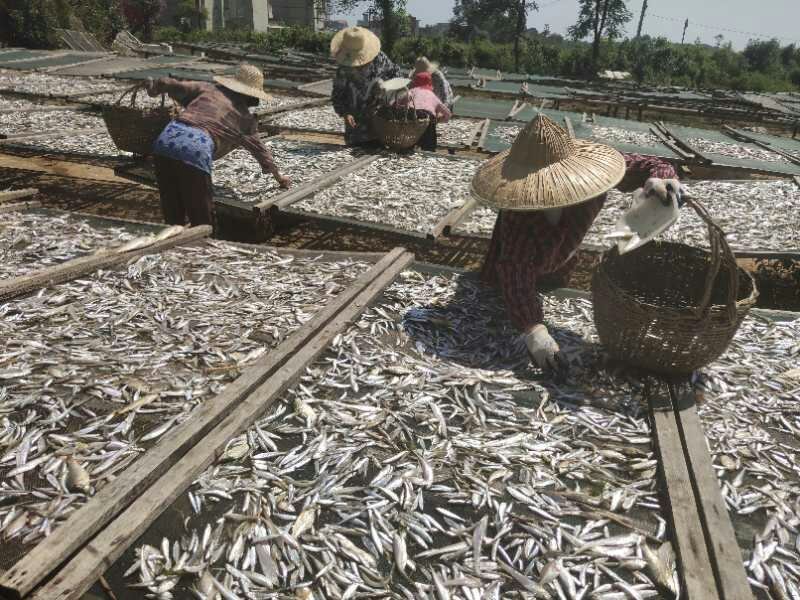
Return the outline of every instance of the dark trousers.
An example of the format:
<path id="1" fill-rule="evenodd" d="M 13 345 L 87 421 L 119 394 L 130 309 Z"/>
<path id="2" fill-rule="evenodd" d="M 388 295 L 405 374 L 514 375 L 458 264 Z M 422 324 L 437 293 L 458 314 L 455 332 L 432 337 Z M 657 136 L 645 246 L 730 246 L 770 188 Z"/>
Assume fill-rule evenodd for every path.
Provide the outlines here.
<path id="1" fill-rule="evenodd" d="M 436 122 L 432 117 L 430 123 L 430 124 L 418 142 L 418 146 L 423 150 L 432 151 L 436 151 L 437 147 L 437 141 Z"/>
<path id="2" fill-rule="evenodd" d="M 158 184 L 164 221 L 171 225 L 184 225 L 187 219 L 192 226 L 203 225 L 213 225 L 213 187 L 210 175 L 181 161 L 157 155 L 154 158 L 156 179 Z"/>

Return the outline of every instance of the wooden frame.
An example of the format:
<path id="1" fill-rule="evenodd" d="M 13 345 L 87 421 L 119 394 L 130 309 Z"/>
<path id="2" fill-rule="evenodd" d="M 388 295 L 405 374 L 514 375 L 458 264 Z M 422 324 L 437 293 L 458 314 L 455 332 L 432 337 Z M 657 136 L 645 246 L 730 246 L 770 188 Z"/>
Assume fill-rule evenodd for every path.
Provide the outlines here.
<path id="1" fill-rule="evenodd" d="M 358 317 L 413 260 L 413 255 L 397 247 L 377 263 L 306 324 L 292 334 L 277 348 L 252 365 L 214 400 L 203 404 L 190 418 L 146 453 L 111 484 L 106 486 L 88 503 L 82 507 L 24 559 L 25 564 L 14 568 L 0 579 L 2 597 L 20 599 L 28 594 L 75 552 L 79 550 L 59 573 L 32 594 L 31 599 L 63 600 L 79 598 L 147 527 L 161 514 L 222 451 L 229 439 L 248 427 L 300 377 L 307 367 L 328 345 L 337 334 Z M 68 527 L 70 522 L 80 523 L 80 527 Z"/>

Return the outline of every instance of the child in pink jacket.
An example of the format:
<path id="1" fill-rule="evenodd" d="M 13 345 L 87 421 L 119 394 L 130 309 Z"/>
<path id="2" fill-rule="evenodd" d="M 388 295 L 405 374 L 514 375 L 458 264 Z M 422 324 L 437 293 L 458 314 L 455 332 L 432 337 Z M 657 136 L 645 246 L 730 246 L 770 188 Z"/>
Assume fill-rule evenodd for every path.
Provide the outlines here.
<path id="1" fill-rule="evenodd" d="M 435 151 L 437 147 L 437 140 L 436 125 L 438 121 L 447 122 L 451 116 L 451 111 L 440 100 L 433 91 L 432 75 L 427 72 L 416 73 L 412 81 L 412 86 L 407 96 L 400 101 L 401 105 L 415 108 L 417 110 L 423 110 L 429 113 L 431 117 L 430 124 L 418 143 L 419 147 L 424 150 Z"/>

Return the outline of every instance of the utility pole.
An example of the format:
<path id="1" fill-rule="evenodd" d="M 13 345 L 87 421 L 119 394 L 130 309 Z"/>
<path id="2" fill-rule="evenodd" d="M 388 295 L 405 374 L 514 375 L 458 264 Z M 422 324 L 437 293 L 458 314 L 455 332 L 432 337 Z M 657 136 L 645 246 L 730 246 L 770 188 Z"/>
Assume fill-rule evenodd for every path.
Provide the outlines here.
<path id="1" fill-rule="evenodd" d="M 641 12 L 636 35 L 637 39 L 641 37 L 642 27 L 648 4 L 648 0 L 643 0 Z"/>
<path id="2" fill-rule="evenodd" d="M 688 27 L 689 22 L 688 18 L 687 18 L 684 25 L 681 43 L 683 46 L 685 39 L 686 31 Z"/>

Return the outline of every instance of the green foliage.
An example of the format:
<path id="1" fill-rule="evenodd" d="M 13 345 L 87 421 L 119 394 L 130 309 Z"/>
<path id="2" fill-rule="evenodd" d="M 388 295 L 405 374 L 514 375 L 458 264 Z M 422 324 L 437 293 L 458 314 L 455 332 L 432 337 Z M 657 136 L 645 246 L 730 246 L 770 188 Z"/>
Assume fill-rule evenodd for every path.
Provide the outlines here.
<path id="1" fill-rule="evenodd" d="M 56 28 L 84 29 L 94 34 L 100 42 L 109 43 L 113 38 L 125 25 L 117 0 L 8 0 L 4 2 L 0 0 L 0 20 L 6 19 L 6 27 L 2 29 L 4 41 L 10 44 L 31 48 L 53 48 L 58 46 L 58 41 Z"/>

